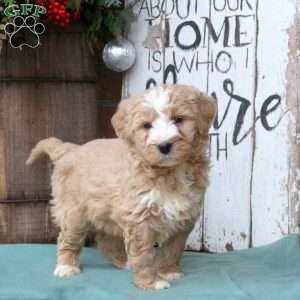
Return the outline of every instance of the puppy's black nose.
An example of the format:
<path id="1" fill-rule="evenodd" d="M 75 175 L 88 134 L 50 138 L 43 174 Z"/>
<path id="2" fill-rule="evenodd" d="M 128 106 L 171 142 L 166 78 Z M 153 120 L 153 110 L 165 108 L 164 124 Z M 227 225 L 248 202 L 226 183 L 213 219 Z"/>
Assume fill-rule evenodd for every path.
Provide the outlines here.
<path id="1" fill-rule="evenodd" d="M 167 154 L 171 151 L 172 145 L 171 143 L 164 143 L 159 145 L 158 146 L 158 147 L 161 153 L 163 154 Z"/>

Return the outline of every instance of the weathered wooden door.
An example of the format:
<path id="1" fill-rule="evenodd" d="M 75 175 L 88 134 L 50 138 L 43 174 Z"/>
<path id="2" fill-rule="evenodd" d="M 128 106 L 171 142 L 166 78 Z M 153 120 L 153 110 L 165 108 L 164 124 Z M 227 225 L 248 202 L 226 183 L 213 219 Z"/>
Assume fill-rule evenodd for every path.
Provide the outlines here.
<path id="1" fill-rule="evenodd" d="M 182 83 L 194 85 L 214 96 L 218 102 L 218 114 L 210 134 L 210 151 L 213 167 L 211 173 L 211 184 L 207 192 L 202 214 L 196 227 L 189 240 L 188 247 L 198 250 L 204 248 L 213 251 L 228 251 L 267 244 L 289 233 L 298 231 L 299 177 L 297 150 L 298 124 L 298 106 L 299 32 L 297 32 L 298 0 L 143 0 L 135 7 L 139 15 L 137 22 L 132 26 L 129 36 L 137 48 L 138 57 L 136 65 L 127 75 L 124 84 L 124 95 L 133 94 L 155 84 L 170 83 Z"/>
<path id="2" fill-rule="evenodd" d="M 25 47 L 21 52 L 6 44 L 0 56 L 0 243 L 41 242 L 47 242 L 55 239 L 57 232 L 51 222 L 50 211 L 48 203 L 50 196 L 50 177 L 52 166 L 44 159 L 29 167 L 24 164 L 31 150 L 38 141 L 51 136 L 55 136 L 66 141 L 82 144 L 98 136 L 98 118 L 96 93 L 96 81 L 95 62 L 83 37 L 81 26 L 73 26 L 67 31 L 50 29 L 47 35 L 42 39 L 43 45 L 35 50 Z"/>

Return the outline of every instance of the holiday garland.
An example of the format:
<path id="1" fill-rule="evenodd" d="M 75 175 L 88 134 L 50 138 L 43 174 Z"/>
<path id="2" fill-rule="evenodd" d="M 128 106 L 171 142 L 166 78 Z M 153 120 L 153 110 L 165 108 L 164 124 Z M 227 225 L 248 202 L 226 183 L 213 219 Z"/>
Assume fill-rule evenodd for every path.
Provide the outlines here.
<path id="1" fill-rule="evenodd" d="M 129 1 L 129 4 L 125 6 L 123 0 L 39 0 L 0 0 L 0 52 L 6 37 L 4 27 L 6 23 L 10 21 L 10 17 L 4 16 L 4 9 L 9 6 L 24 3 L 29 3 L 43 6 L 47 9 L 47 13 L 41 18 L 42 22 L 61 28 L 65 28 L 71 24 L 80 21 L 84 24 L 85 32 L 89 46 L 93 49 L 102 47 L 107 41 L 115 37 L 121 36 L 124 32 L 128 30 L 128 26 L 137 18 L 133 11 L 133 7 L 137 4 L 138 0 Z"/>

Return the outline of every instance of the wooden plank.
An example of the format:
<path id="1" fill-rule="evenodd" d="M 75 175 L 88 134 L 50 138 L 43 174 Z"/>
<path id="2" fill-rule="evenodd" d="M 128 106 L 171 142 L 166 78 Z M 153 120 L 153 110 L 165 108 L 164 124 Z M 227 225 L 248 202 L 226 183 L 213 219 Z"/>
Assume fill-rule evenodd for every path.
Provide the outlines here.
<path id="1" fill-rule="evenodd" d="M 137 59 L 135 67 L 126 73 L 124 77 L 123 92 L 124 97 L 128 96 L 131 94 L 135 94 L 143 92 L 147 86 L 152 86 L 156 84 L 163 84 L 164 51 L 161 46 L 161 40 L 157 39 L 155 40 L 160 46 L 156 49 L 148 49 L 143 46 L 143 43 L 147 37 L 150 37 L 149 31 L 152 25 L 154 26 L 158 26 L 160 22 L 160 17 L 162 16 L 159 10 L 151 8 L 151 4 L 150 1 L 142 1 L 136 5 L 134 10 L 139 16 L 136 22 L 132 24 L 131 29 L 128 35 L 129 40 L 133 42 L 136 47 Z M 132 81 L 134 84 L 130 85 Z"/>
<path id="2" fill-rule="evenodd" d="M 48 203 L 42 203 L 37 200 L 50 197 L 50 179 L 51 169 L 49 161 L 45 159 L 38 162 L 31 167 L 25 166 L 25 162 L 31 150 L 39 140 L 52 136 L 57 136 L 66 141 L 77 143 L 83 143 L 98 137 L 98 117 L 95 82 L 96 78 L 95 58 L 91 54 L 83 37 L 81 29 L 73 32 L 57 31 L 51 31 L 42 40 L 43 46 L 33 50 L 25 47 L 22 52 L 11 48 L 7 44 L 0 57 L 0 166 L 0 200 L 5 200 L 10 204 L 0 203 L 0 242 L 41 242 L 52 241 L 56 234 L 51 223 Z M 16 199 L 28 200 L 19 203 L 15 202 Z"/>
<path id="3" fill-rule="evenodd" d="M 50 191 L 49 181 L 50 167 L 46 160 L 38 162 L 30 168 L 25 166 L 25 161 L 32 148 L 39 140 L 53 135 L 61 138 L 67 141 L 78 143 L 84 143 L 97 137 L 98 120 L 97 104 L 94 87 L 88 84 L 46 84 L 35 85 L 23 83 L 16 84 L 5 84 L 1 85 L 1 101 L 5 114 L 7 150 L 10 154 L 6 160 L 7 170 L 9 170 L 7 174 L 8 199 L 36 198 L 48 196 Z"/>
<path id="4" fill-rule="evenodd" d="M 252 181 L 252 246 L 260 246 L 277 240 L 288 233 L 289 183 L 291 148 L 289 133 L 294 126 L 291 122 L 291 117 L 287 113 L 289 109 L 286 96 L 286 75 L 289 49 L 288 45 L 289 37 L 288 30 L 293 23 L 296 11 L 296 1 L 277 1 L 274 6 L 274 1 L 268 0 L 259 2 L 259 29 L 257 62 L 259 67 L 259 73 L 257 82 L 256 115 L 259 119 L 256 123 L 256 145 L 254 155 Z M 277 33 L 270 36 L 270 32 Z M 268 14 L 272 9 L 272 15 Z M 288 103 L 294 106 L 295 103 Z"/>
<path id="5" fill-rule="evenodd" d="M 94 87 L 87 84 L 72 85 L 68 84 L 58 86 L 54 84 L 55 85 L 44 85 L 44 92 L 47 93 L 47 90 L 51 90 L 50 96 L 49 115 L 52 116 L 48 124 L 48 136 L 56 136 L 61 139 L 76 143 L 82 144 L 95 138 L 98 136 L 98 116 L 96 96 Z"/>
<path id="6" fill-rule="evenodd" d="M 5 129 L 7 136 L 7 151 L 9 154 L 6 162 L 7 170 L 7 180 L 8 192 L 7 199 L 24 199 L 26 193 L 30 197 L 36 193 L 36 196 L 44 196 L 48 193 L 42 191 L 49 190 L 49 185 L 46 181 L 48 172 L 47 165 L 43 166 L 38 164 L 34 170 L 38 171 L 32 173 L 28 176 L 28 169 L 25 165 L 26 156 L 30 153 L 30 149 L 33 145 L 32 138 L 37 140 L 46 136 L 45 127 L 45 120 L 47 113 L 45 103 L 38 93 L 39 89 L 25 85 L 10 85 L 2 84 L 0 88 L 2 96 L 1 100 L 5 114 Z M 26 186 L 31 180 L 31 185 Z M 33 188 L 31 192 L 29 190 Z"/>
<path id="7" fill-rule="evenodd" d="M 4 50 L 0 59 L 1 70 L 0 74 L 0 91 L 1 95 L 0 104 L 2 111 L 3 126 L 6 139 L 6 150 L 9 154 L 6 159 L 7 177 L 6 181 L 7 189 L 7 199 L 42 198 L 50 194 L 49 177 L 50 165 L 44 160 L 38 162 L 30 168 L 25 166 L 25 161 L 31 150 L 38 141 L 51 135 L 55 135 L 69 141 L 77 143 L 83 143 L 97 137 L 98 117 L 95 85 L 91 80 L 96 79 L 95 62 L 82 35 L 82 31 L 77 29 L 69 33 L 62 31 L 50 30 L 41 47 L 33 50 L 25 47 L 22 52 L 7 46 Z M 71 80 L 68 83 L 56 81 L 51 82 L 43 81 L 39 83 L 29 79 L 51 78 Z M 1 82 L 2 78 L 20 79 L 20 77 L 29 81 Z M 72 55 L 69 54 L 72 48 Z M 87 82 L 87 77 L 91 82 Z"/>
<path id="8" fill-rule="evenodd" d="M 167 3 L 167 11 L 174 11 L 170 15 L 166 17 L 166 36 L 164 78 L 164 83 L 173 84 L 178 82 L 183 84 L 194 85 L 203 91 L 208 92 L 208 71 L 210 67 L 209 59 L 209 52 L 207 36 L 203 35 L 204 17 L 209 17 L 210 5 L 210 1 L 201 1 L 201 6 L 199 1 L 182 1 L 177 3 L 173 10 L 173 1 L 168 0 Z"/>
<path id="9" fill-rule="evenodd" d="M 219 39 L 212 33 L 208 42 L 209 56 L 211 64 L 208 74 L 208 87 L 209 93 L 216 96 L 218 103 L 218 115 L 211 133 L 210 150 L 213 167 L 211 171 L 211 184 L 208 190 L 204 208 L 204 247 L 214 252 L 220 252 L 248 248 L 250 239 L 250 192 L 252 161 L 253 136 L 249 130 L 253 125 L 253 111 L 256 69 L 255 64 L 257 27 L 256 20 L 256 9 L 257 1 L 253 0 L 248 2 L 236 1 L 210 1 L 210 12 L 208 26 L 213 26 L 216 33 L 220 33 Z"/>
<path id="10" fill-rule="evenodd" d="M 5 144 L 6 146 L 5 132 L 3 124 L 3 108 L 0 102 L 0 200 L 6 199 L 7 197 L 7 193 L 6 172 L 6 159 Z M 0 206 L 0 232 L 7 233 L 7 224 L 5 216 L 5 212 L 3 208 L 3 207 Z"/>
<path id="11" fill-rule="evenodd" d="M 257 59 L 259 70 L 257 85 L 256 108 L 256 115 L 259 119 L 256 123 L 256 145 L 254 155 L 252 181 L 252 246 L 258 246 L 263 245 L 279 239 L 288 233 L 289 183 L 291 148 L 289 133 L 293 126 L 287 113 L 289 109 L 286 96 L 286 74 L 288 63 L 289 43 L 289 35 L 288 30 L 293 23 L 296 10 L 296 1 L 277 1 L 274 6 L 274 1 L 268 0 L 259 2 L 259 23 L 258 52 Z M 270 31 L 276 33 L 272 39 L 269 35 Z"/>
<path id="12" fill-rule="evenodd" d="M 6 153 L 5 149 L 6 141 L 6 137 L 4 125 L 5 124 L 4 117 L 4 112 L 2 103 L 0 101 L 0 200 L 6 199 L 7 197 L 7 192 L 6 171 Z M 0 232 L 3 232 L 3 234 L 7 234 L 7 222 L 5 214 L 5 211 L 3 207 L 0 207 Z M 2 62 L 0 57 L 0 66 L 2 66 Z M 3 73 L 3 68 L 0 72 L 0 75 L 2 71 Z"/>
<path id="13" fill-rule="evenodd" d="M 6 175 L 6 162 L 5 143 L 5 134 L 4 129 L 0 127 L 0 199 L 5 199 L 7 198 L 7 194 Z M 1 112 L 0 114 L 0 118 L 1 120 Z M 0 120 L 0 125 L 1 125 L 1 121 Z"/>
<path id="14" fill-rule="evenodd" d="M 4 230 L 0 226 L 0 243 L 37 243 L 54 242 L 58 233 L 57 229 L 51 221 L 49 206 L 48 202 L 38 201 L 33 201 L 31 202 L 25 202 L 4 204 L 0 203 L 0 211 L 5 212 L 5 218 L 9 226 Z"/>
<path id="15" fill-rule="evenodd" d="M 119 101 L 121 98 L 122 86 L 122 82 L 123 74 L 119 73 L 109 70 L 102 65 L 97 67 L 97 73 L 97 99 L 100 101 L 115 100 Z"/>
<path id="16" fill-rule="evenodd" d="M 99 137 L 102 138 L 114 138 L 117 136 L 116 135 L 113 128 L 111 123 L 111 119 L 117 108 L 117 103 L 120 101 L 116 101 L 112 102 L 108 100 L 109 101 L 106 101 L 104 105 L 103 101 L 99 101 L 98 106 L 99 113 L 100 117 L 99 124 Z"/>
<path id="17" fill-rule="evenodd" d="M 290 171 L 288 188 L 289 190 L 289 233 L 300 233 L 300 163 L 300 113 L 299 115 L 300 107 L 300 99 L 299 95 L 300 81 L 299 73 L 300 63 L 299 51 L 300 39 L 300 5 L 299 1 L 296 3 L 294 23 L 288 31 L 289 35 L 289 63 L 287 69 L 286 101 L 290 111 L 289 118 L 290 116 L 290 124 L 289 137 L 291 146 L 291 150 L 289 162 Z"/>
<path id="18" fill-rule="evenodd" d="M 18 78 L 23 77 L 27 78 L 50 77 L 65 79 L 78 79 L 87 78 L 96 79 L 96 56 L 92 56 L 82 32 L 82 26 L 71 25 L 68 34 L 67 30 L 48 30 L 47 34 L 42 36 L 42 44 L 39 48 L 32 49 L 28 47 L 24 47 L 21 53 L 19 49 L 15 49 L 6 43 L 0 56 L 0 78 Z"/>
<path id="19" fill-rule="evenodd" d="M 0 101 L 0 200 L 6 199 L 7 197 L 6 175 L 6 154 L 5 149 L 6 141 L 6 137 L 4 124 L 5 124 L 4 116 L 4 112 L 2 103 Z"/>

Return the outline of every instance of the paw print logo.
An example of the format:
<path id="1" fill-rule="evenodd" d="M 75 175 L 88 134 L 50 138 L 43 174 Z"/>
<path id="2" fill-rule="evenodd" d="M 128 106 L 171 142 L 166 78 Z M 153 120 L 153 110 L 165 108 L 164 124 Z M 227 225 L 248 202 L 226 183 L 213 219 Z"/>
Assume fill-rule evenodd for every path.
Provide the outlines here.
<path id="1" fill-rule="evenodd" d="M 31 48 L 37 48 L 40 44 L 40 36 L 45 30 L 45 26 L 41 23 L 36 21 L 36 18 L 32 16 L 23 17 L 21 16 L 16 16 L 12 22 L 6 24 L 4 28 L 5 33 L 8 35 L 10 45 L 14 48 L 19 48 L 21 51 L 23 46 L 27 46 Z"/>

